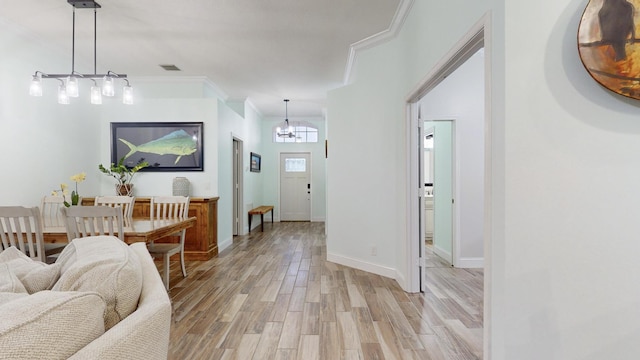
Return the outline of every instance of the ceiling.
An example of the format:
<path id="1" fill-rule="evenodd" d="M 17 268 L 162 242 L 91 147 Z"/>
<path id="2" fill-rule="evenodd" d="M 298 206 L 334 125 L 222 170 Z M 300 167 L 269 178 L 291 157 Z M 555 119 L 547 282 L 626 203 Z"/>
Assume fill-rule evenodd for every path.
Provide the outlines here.
<path id="1" fill-rule="evenodd" d="M 96 0 L 103 7 L 97 11 L 97 73 L 111 71 L 128 74 L 130 78 L 148 76 L 207 77 L 232 100 L 249 99 L 263 116 L 282 116 L 284 111 L 283 98 L 289 98 L 289 116 L 320 116 L 325 105 L 327 91 L 343 85 L 351 45 L 366 38 L 389 29 L 402 0 L 182 0 L 178 1 L 146 0 Z M 49 69 L 44 61 L 55 52 L 59 56 L 68 56 L 71 64 L 72 6 L 65 0 L 20 0 L 3 7 L 0 18 L 41 43 L 43 66 L 34 70 L 68 73 L 71 69 Z M 76 12 L 75 69 L 82 73 L 93 73 L 93 10 L 79 8 Z M 160 64 L 175 64 L 181 71 L 165 71 Z"/>

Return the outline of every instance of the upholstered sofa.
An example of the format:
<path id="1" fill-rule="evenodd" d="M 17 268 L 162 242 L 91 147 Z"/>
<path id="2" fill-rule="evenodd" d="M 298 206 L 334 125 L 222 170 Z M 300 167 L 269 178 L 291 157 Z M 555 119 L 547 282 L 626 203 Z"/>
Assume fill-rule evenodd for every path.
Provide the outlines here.
<path id="1" fill-rule="evenodd" d="M 32 260 L 14 248 L 9 248 L 0 253 L 0 359 L 167 359 L 169 335 L 171 319 L 171 304 L 157 269 L 144 243 L 127 245 L 115 237 L 107 236 L 74 239 L 63 251 L 55 263 L 49 265 Z"/>

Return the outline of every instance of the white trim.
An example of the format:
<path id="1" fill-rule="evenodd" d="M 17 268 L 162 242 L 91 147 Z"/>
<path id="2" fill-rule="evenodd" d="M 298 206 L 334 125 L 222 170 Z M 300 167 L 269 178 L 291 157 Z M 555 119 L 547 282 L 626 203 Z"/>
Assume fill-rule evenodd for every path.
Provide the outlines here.
<path id="1" fill-rule="evenodd" d="M 227 248 L 233 244 L 233 240 L 232 238 L 228 238 L 227 240 L 221 241 L 218 242 L 218 253 L 219 253 Z"/>
<path id="2" fill-rule="evenodd" d="M 325 222 L 326 218 L 324 217 L 312 217 L 311 220 L 311 222 Z"/>
<path id="3" fill-rule="evenodd" d="M 387 29 L 366 38 L 355 43 L 350 46 L 343 82 L 346 85 L 350 83 L 353 69 L 358 52 L 376 46 L 396 37 L 402 28 L 411 8 L 413 4 L 414 0 L 401 0 L 397 8 L 390 26 Z"/>
<path id="4" fill-rule="evenodd" d="M 392 279 L 396 279 L 396 269 L 391 268 L 348 257 L 336 254 L 331 253 L 327 253 L 327 260 L 334 263 L 368 272 L 372 273 Z"/>

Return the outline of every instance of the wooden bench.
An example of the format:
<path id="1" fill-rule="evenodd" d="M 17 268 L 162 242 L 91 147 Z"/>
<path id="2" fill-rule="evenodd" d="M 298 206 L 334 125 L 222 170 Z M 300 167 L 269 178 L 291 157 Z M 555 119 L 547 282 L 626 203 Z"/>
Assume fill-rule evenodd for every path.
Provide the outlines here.
<path id="1" fill-rule="evenodd" d="M 251 226 L 252 216 L 255 215 L 260 215 L 261 223 L 261 230 L 263 233 L 264 229 L 264 214 L 271 212 L 271 221 L 273 224 L 273 210 L 274 206 L 260 206 L 253 209 L 248 212 L 248 218 L 249 232 L 251 232 Z"/>

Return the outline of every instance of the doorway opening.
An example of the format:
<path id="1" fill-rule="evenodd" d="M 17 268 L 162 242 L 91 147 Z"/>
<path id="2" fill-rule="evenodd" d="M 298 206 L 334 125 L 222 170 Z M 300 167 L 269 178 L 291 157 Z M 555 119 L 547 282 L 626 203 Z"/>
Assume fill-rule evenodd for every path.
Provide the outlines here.
<path id="1" fill-rule="evenodd" d="M 233 185 L 232 194 L 233 199 L 232 228 L 232 234 L 235 236 L 244 234 L 243 229 L 243 189 L 243 141 L 233 136 L 232 162 L 233 166 L 232 171 L 233 176 L 232 187 Z"/>
<path id="2" fill-rule="evenodd" d="M 491 161 L 491 49 L 491 23 L 489 15 L 485 15 L 443 58 L 410 94 L 407 98 L 406 116 L 408 173 L 407 210 L 409 217 L 407 232 L 407 274 L 406 289 L 411 292 L 420 292 L 424 274 L 428 271 L 424 258 L 420 258 L 424 245 L 424 211 L 425 183 L 420 181 L 421 160 L 424 154 L 422 133 L 425 119 L 458 118 L 455 112 L 435 116 L 426 114 L 427 107 L 422 105 L 422 99 L 450 76 L 481 49 L 483 58 L 481 65 L 483 78 L 477 82 L 483 93 L 479 102 L 482 120 L 478 121 L 481 127 L 475 136 L 483 140 L 482 149 L 479 155 L 483 166 L 480 170 L 481 184 L 478 184 L 476 193 L 481 195 L 480 207 L 482 211 L 481 219 L 475 219 L 482 225 L 475 235 L 482 237 L 479 246 L 481 253 L 480 257 L 475 258 L 461 256 L 460 236 L 462 219 L 459 212 L 463 202 L 470 197 L 464 196 L 458 200 L 454 195 L 456 218 L 461 220 L 454 225 L 456 235 L 454 239 L 453 253 L 454 265 L 463 259 L 463 267 L 478 267 L 483 269 L 483 304 L 484 322 L 483 326 L 484 358 L 490 358 L 491 300 L 491 236 L 492 232 L 491 223 L 492 194 L 491 189 L 492 180 Z M 454 193 L 460 194 L 462 186 L 455 183 Z M 464 180 L 466 176 L 458 174 L 459 183 Z M 458 101 L 458 105 L 467 105 L 466 100 Z M 455 171 L 460 171 L 459 164 L 454 164 Z M 456 155 L 461 152 L 456 147 Z M 461 141 L 455 141 L 457 147 Z M 461 159 L 462 154 L 456 158 Z"/>

